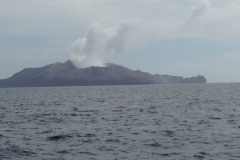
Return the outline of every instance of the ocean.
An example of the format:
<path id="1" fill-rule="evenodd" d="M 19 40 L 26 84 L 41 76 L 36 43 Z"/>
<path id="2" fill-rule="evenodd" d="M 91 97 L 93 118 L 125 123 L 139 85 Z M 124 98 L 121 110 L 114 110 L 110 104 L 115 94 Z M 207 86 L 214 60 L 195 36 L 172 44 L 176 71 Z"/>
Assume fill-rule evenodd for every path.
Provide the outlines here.
<path id="1" fill-rule="evenodd" d="M 236 160 L 240 159 L 240 84 L 236 83 L 226 83 L 224 84 L 194 84 L 162 85 L 140 85 L 118 86 L 51 87 L 33 88 L 0 88 L 0 160 L 14 159 L 21 160 L 93 160 L 141 160 L 145 159 L 156 160 Z"/>

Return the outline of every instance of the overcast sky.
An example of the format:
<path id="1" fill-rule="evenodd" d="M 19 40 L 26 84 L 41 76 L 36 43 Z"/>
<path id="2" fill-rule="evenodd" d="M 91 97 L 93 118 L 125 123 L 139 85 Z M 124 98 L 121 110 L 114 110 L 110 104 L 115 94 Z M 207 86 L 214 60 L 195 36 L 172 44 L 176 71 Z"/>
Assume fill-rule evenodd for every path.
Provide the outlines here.
<path id="1" fill-rule="evenodd" d="M 70 59 L 73 51 L 72 47 L 76 44 L 81 45 L 83 41 L 91 37 L 93 28 L 97 26 L 98 30 L 107 35 L 106 42 L 108 48 L 100 51 L 102 56 L 104 51 L 116 51 L 112 54 L 105 57 L 105 61 L 119 64 L 134 70 L 138 69 L 145 72 L 180 76 L 187 77 L 200 75 L 204 75 L 209 82 L 240 82 L 240 0 L 50 0 L 43 0 L 39 1 L 27 0 L 0 0 L 0 79 L 7 78 L 11 76 L 15 73 L 25 68 L 38 67 L 57 62 L 64 62 Z M 114 43 L 120 42 L 120 48 L 115 44 L 110 44 L 114 46 L 109 48 L 109 42 L 114 39 Z M 121 36 L 126 31 L 128 36 L 117 38 L 111 38 L 115 35 Z M 133 28 L 132 21 L 136 21 L 137 25 Z M 128 22 L 131 22 L 131 27 L 128 27 Z M 93 56 L 94 59 L 99 56 Z M 122 44 L 127 40 L 126 44 Z"/>

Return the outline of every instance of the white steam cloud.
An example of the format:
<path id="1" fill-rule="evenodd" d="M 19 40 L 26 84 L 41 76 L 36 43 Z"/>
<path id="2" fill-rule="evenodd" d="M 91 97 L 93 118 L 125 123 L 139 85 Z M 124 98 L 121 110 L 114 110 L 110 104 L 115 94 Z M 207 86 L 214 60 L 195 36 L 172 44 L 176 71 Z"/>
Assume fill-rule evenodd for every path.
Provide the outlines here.
<path id="1" fill-rule="evenodd" d="M 109 27 L 105 24 L 100 22 L 95 22 L 91 25 L 86 34 L 85 37 L 77 39 L 71 46 L 72 53 L 71 54 L 71 61 L 79 68 L 84 68 L 92 66 L 97 66 L 104 67 L 106 58 L 107 58 L 111 55 L 121 54 L 125 52 L 134 45 L 135 40 L 137 40 L 140 23 L 140 19 L 133 19 L 122 22 L 118 27 Z"/>

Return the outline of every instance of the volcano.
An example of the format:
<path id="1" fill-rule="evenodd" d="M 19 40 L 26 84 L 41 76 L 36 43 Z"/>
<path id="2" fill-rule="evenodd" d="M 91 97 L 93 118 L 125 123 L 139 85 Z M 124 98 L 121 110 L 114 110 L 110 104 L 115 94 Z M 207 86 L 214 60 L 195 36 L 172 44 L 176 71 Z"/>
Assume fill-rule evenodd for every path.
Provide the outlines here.
<path id="1" fill-rule="evenodd" d="M 37 68 L 27 68 L 15 74 L 11 77 L 6 79 L 0 80 L 0 87 L 34 87 L 57 86 L 82 86 L 105 85 L 126 85 L 149 84 L 170 84 L 193 83 L 206 83 L 206 78 L 203 76 L 199 76 L 188 78 L 178 77 L 180 76 L 161 75 L 157 74 L 153 75 L 149 73 L 140 71 L 138 70 L 134 71 L 125 67 L 118 65 L 110 63 L 106 63 L 106 67 L 93 67 L 77 69 L 70 60 L 64 63 L 59 62 L 52 64 L 47 65 L 43 67 Z"/>

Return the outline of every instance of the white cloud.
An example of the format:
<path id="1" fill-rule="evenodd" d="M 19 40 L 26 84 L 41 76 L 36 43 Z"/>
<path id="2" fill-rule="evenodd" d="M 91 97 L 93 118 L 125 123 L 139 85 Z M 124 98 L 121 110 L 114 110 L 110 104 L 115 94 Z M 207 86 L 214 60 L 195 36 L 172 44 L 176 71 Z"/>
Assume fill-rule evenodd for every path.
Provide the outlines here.
<path id="1" fill-rule="evenodd" d="M 128 49 L 134 45 L 135 41 L 138 41 L 139 34 L 138 29 L 141 22 L 137 19 L 133 19 L 131 20 L 127 20 L 122 23 L 117 27 L 110 27 L 103 23 L 96 22 L 92 24 L 84 37 L 77 39 L 71 47 L 72 49 L 71 59 L 76 66 L 80 68 L 95 66 L 105 66 L 105 59 L 111 55 L 115 55 L 124 53 Z"/>

